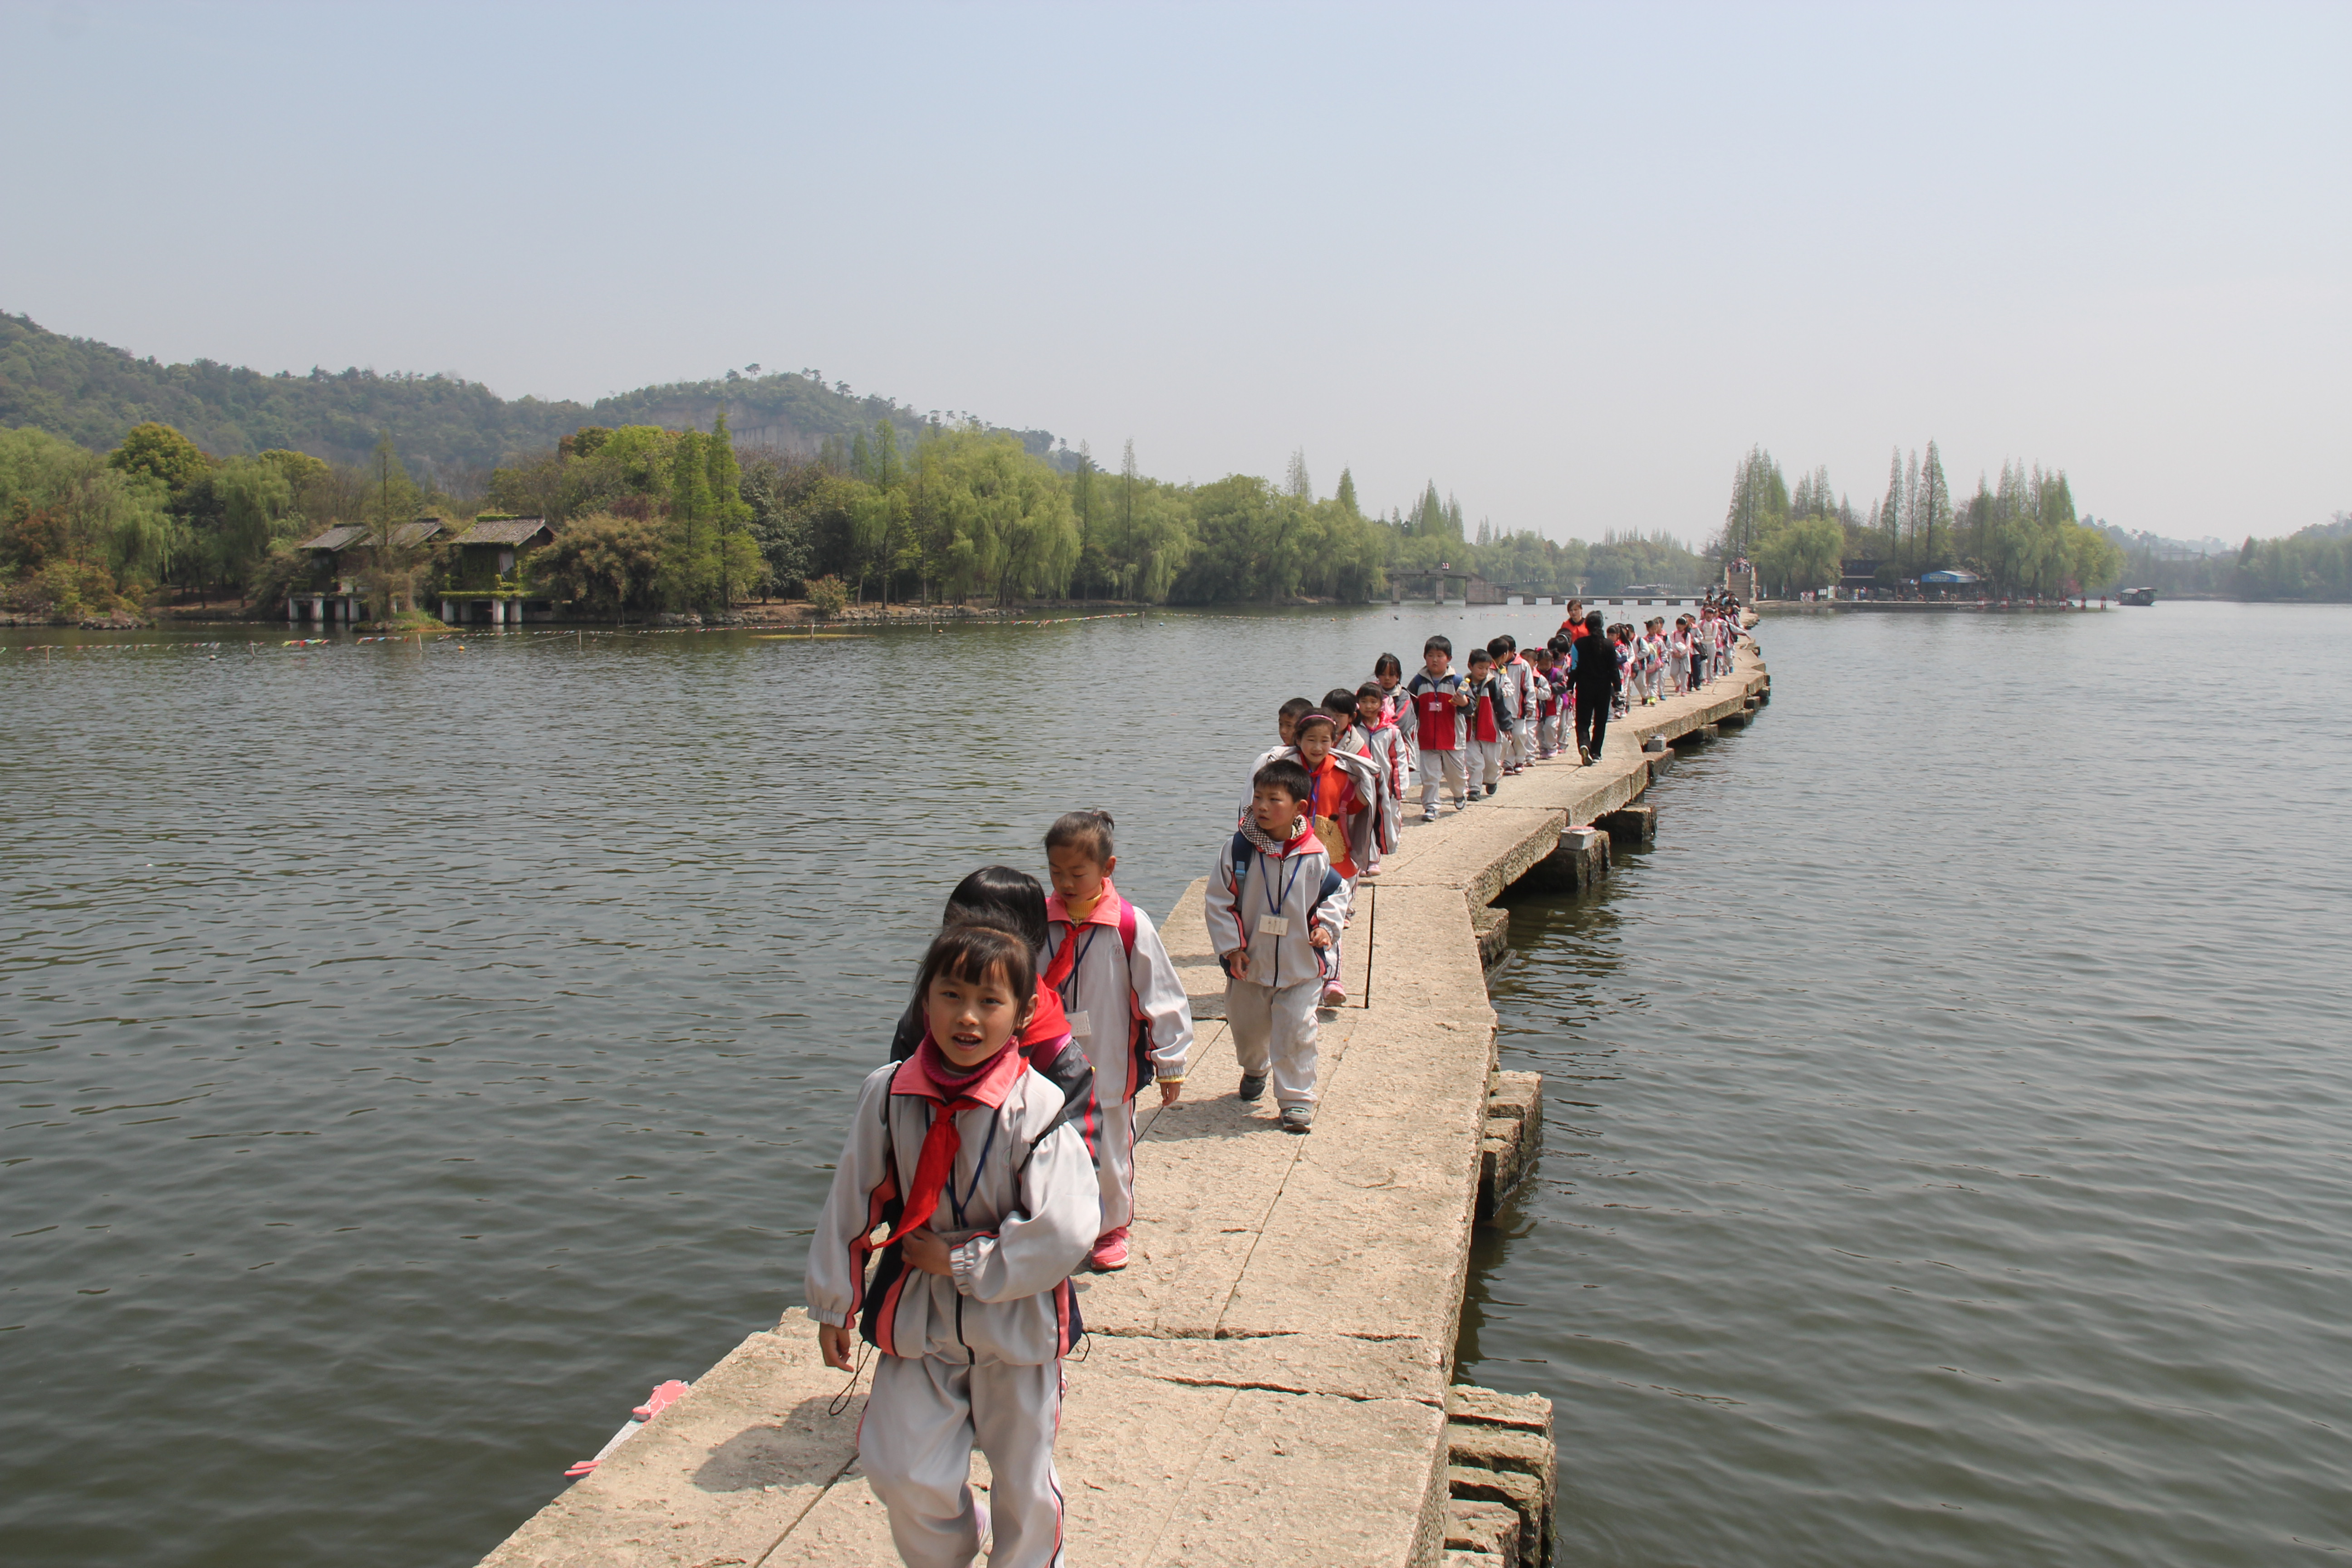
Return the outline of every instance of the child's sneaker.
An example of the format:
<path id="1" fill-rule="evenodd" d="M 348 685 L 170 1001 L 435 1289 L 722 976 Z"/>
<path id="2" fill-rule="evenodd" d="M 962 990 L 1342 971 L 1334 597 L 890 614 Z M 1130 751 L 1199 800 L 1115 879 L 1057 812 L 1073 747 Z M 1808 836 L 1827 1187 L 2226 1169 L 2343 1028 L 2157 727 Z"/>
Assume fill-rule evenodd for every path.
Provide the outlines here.
<path id="1" fill-rule="evenodd" d="M 1297 1134 L 1304 1134 L 1309 1131 L 1314 1119 L 1314 1107 L 1306 1105 L 1284 1107 L 1280 1113 L 1280 1125 L 1285 1131 Z"/>
<path id="2" fill-rule="evenodd" d="M 1423 823 L 1433 824 L 1438 820 L 1438 811 L 1433 805 L 1424 808 L 1422 818 Z"/>
<path id="3" fill-rule="evenodd" d="M 1318 1005 L 1327 1008 L 1335 1008 L 1344 1005 L 1347 994 L 1341 985 L 1334 983 L 1326 984 L 1321 994 Z"/>
<path id="4" fill-rule="evenodd" d="M 1246 1103 L 1255 1103 L 1262 1098 L 1267 1082 L 1267 1075 L 1244 1073 L 1238 1089 L 1238 1099 Z"/>
<path id="5" fill-rule="evenodd" d="M 1489 783 L 1485 786 L 1484 795 L 1490 798 L 1496 795 L 1498 788 L 1497 784 Z"/>
<path id="6" fill-rule="evenodd" d="M 1121 1226 L 1099 1237 L 1088 1255 L 1087 1262 L 1096 1270 L 1108 1272 L 1121 1269 L 1129 1265 L 1129 1226 Z"/>

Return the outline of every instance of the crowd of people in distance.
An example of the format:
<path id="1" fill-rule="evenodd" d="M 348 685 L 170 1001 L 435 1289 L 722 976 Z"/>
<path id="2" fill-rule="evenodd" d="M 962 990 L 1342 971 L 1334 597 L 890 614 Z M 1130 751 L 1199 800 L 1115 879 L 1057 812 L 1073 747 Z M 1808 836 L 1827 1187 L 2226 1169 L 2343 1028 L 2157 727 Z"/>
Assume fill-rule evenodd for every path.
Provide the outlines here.
<path id="1" fill-rule="evenodd" d="M 1133 1214 L 1136 1105 L 1147 1087 L 1171 1106 L 1181 1099 L 1194 1032 L 1188 997 L 1153 922 L 1115 888 L 1115 825 L 1107 811 L 1073 811 L 1054 821 L 1043 843 L 1050 888 L 1013 868 L 983 867 L 955 887 L 884 1062 L 865 1079 L 810 1249 L 805 1293 L 825 1364 L 854 1373 L 860 1338 L 880 1352 L 858 1438 L 860 1465 L 887 1512 L 896 1550 L 913 1568 L 965 1568 L 990 1540 L 992 1568 L 1049 1568 L 1062 1560 L 1063 1500 L 1052 1457 L 1063 1392 L 1062 1362 L 1084 1331 L 1073 1274 L 1126 1268 Z M 1277 743 L 1251 763 L 1234 832 L 1220 847 L 1206 883 L 1205 924 L 1226 978 L 1225 1010 L 1245 1103 L 1273 1092 L 1282 1130 L 1308 1133 L 1318 1103 L 1319 1010 L 1345 1003 L 1340 957 L 1359 885 L 1394 847 L 1415 788 L 1427 823 L 1448 790 L 1458 812 L 1496 794 L 1501 780 L 1574 748 L 1580 766 L 1600 759 L 1611 715 L 1699 688 L 1730 668 L 1738 636 L 1738 605 L 1725 596 L 1675 619 L 1612 626 L 1573 600 L 1559 633 L 1528 655 L 1506 635 L 1473 649 L 1458 672 L 1447 637 L 1431 637 L 1410 680 L 1395 655 L 1381 655 L 1370 681 L 1280 705 Z M 984 1506 L 967 1485 L 973 1446 L 989 1456 L 992 1486 Z"/>

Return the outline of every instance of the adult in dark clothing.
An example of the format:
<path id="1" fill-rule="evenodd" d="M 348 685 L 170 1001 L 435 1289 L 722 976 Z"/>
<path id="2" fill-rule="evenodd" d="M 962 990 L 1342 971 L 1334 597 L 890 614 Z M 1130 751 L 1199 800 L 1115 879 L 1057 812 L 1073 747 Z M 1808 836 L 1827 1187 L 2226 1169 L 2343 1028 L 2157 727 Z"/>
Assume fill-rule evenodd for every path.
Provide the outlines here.
<path id="1" fill-rule="evenodd" d="M 1575 690 L 1575 721 L 1577 742 L 1582 762 L 1588 764 L 1599 759 L 1604 741 L 1607 720 L 1622 679 L 1614 645 L 1604 633 L 1603 615 L 1595 611 L 1586 618 L 1586 635 L 1575 641 L 1570 675 Z"/>

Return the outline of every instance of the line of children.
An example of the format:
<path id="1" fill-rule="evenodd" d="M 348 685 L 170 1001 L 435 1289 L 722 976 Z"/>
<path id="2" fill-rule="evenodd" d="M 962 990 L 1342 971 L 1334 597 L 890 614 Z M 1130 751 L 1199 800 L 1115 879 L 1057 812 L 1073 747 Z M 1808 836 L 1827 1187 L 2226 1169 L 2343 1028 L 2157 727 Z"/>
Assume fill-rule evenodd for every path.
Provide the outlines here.
<path id="1" fill-rule="evenodd" d="M 1011 868 L 986 867 L 957 886 L 885 1063 L 866 1078 L 810 1251 L 806 1294 L 825 1364 L 849 1372 L 860 1337 L 880 1352 L 859 1436 L 860 1465 L 887 1508 L 898 1555 L 915 1568 L 964 1568 L 986 1543 L 993 1568 L 1047 1568 L 1062 1559 L 1063 1500 L 1052 1458 L 1063 1386 L 1060 1363 L 1084 1331 L 1071 1274 L 1126 1266 L 1134 1205 L 1134 1102 L 1155 1082 L 1164 1106 L 1181 1099 L 1193 1033 L 1189 1004 L 1152 921 L 1118 894 L 1111 817 L 1087 810 L 1057 818 L 1045 839 L 1054 892 Z M 1227 977 L 1226 1010 L 1247 1103 L 1273 1090 L 1285 1131 L 1308 1132 L 1318 1103 L 1318 1006 L 1341 1001 L 1339 958 L 1358 881 L 1396 841 L 1402 799 L 1418 783 L 1428 822 L 1444 784 L 1463 809 L 1535 761 L 1563 752 L 1570 695 L 1602 669 L 1655 701 L 1662 674 L 1695 689 L 1732 658 L 1738 623 L 1719 614 L 1604 636 L 1597 625 L 1522 657 L 1507 637 L 1472 653 L 1467 678 L 1453 670 L 1448 639 L 1433 637 L 1412 681 L 1383 654 L 1370 682 L 1282 705 L 1277 744 L 1252 768 L 1248 807 L 1208 878 L 1204 921 Z M 984 1507 L 967 1485 L 972 1447 L 989 1456 L 993 1490 Z"/>

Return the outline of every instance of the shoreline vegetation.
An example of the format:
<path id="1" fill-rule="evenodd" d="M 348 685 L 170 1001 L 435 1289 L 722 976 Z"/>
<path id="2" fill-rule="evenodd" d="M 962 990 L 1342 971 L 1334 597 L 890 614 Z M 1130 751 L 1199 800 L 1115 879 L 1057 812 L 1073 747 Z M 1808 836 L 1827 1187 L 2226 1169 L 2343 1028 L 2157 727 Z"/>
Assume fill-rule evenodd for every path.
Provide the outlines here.
<path id="1" fill-rule="evenodd" d="M 1659 580 L 1700 584 L 1717 574 L 1709 562 L 1669 536 L 1606 533 L 1598 544 L 1465 527 L 1462 506 L 1430 481 L 1410 512 L 1365 513 L 1346 469 L 1331 495 L 1318 495 L 1299 453 L 1280 482 L 1245 474 L 1181 486 L 1142 474 L 1129 444 L 1117 470 L 1097 467 L 1083 446 L 1066 468 L 1028 450 L 1017 435 L 971 423 L 925 425 L 908 446 L 887 417 L 804 454 L 739 444 L 722 402 L 709 429 L 586 426 L 488 471 L 473 489 L 430 486 L 415 479 L 385 429 L 364 468 L 285 448 L 220 458 L 166 424 L 143 422 L 102 454 L 41 429 L 0 430 L 0 612 L 42 620 L 129 625 L 146 614 L 233 604 L 246 619 L 277 619 L 288 596 L 352 597 L 377 624 L 452 592 L 553 603 L 566 616 L 609 622 L 666 615 L 730 616 L 783 595 L 830 617 L 873 606 L 980 605 L 999 611 L 1046 602 L 1197 605 L 1369 602 L 1398 584 L 1475 576 L 1528 595 L 1569 596 Z M 478 524 L 543 518 L 553 537 L 478 584 L 464 553 Z M 303 546 L 331 529 L 352 530 L 329 560 Z"/>
<path id="2" fill-rule="evenodd" d="M 1145 475 L 1130 440 L 1114 468 L 1040 431 L 992 426 L 967 413 L 918 412 L 805 370 L 646 388 L 589 405 L 498 396 L 460 378 L 346 372 L 268 375 L 206 362 L 170 366 L 0 315 L 0 621 L 129 627 L 155 616 L 278 621 L 290 595 L 347 599 L 373 626 L 431 612 L 437 595 L 534 602 L 533 618 L 637 622 L 663 616 L 726 619 L 783 597 L 827 618 L 902 605 L 1010 610 L 1052 603 L 1259 606 L 1458 595 L 1465 577 L 1502 598 L 1697 591 L 1744 561 L 1776 597 L 1829 584 L 1864 563 L 1884 590 L 1938 568 L 1966 568 L 2004 599 L 2112 591 L 2133 566 L 2160 590 L 2254 598 L 2352 598 L 2352 521 L 2246 546 L 2236 561 L 2139 562 L 2075 511 L 2065 473 L 2015 463 L 1956 505 L 1936 446 L 1893 463 L 1886 495 L 1859 513 L 1818 468 L 1791 486 L 1759 447 L 1740 463 L 1722 531 L 1700 552 L 1664 531 L 1605 530 L 1596 543 L 1467 522 L 1461 501 L 1429 480 L 1410 506 L 1365 510 L 1349 470 L 1319 495 L 1300 451 L 1279 479 L 1241 474 L 1181 485 Z M 505 553 L 467 541 L 479 522 L 544 519 L 539 543 Z M 343 532 L 332 552 L 301 548 L 331 528 Z"/>
<path id="3" fill-rule="evenodd" d="M 1736 472 L 1723 533 L 1709 552 L 1717 559 L 1752 561 L 1760 588 L 1780 600 L 1834 586 L 1868 588 L 1874 599 L 1914 595 L 1924 574 L 1939 572 L 1972 574 L 1986 598 L 2001 601 L 2051 601 L 2113 595 L 2125 586 L 2152 585 L 2161 596 L 2256 602 L 2343 602 L 2352 599 L 2352 513 L 2341 512 L 2284 539 L 2247 540 L 2230 554 L 2167 555 L 2103 519 L 2077 514 L 2065 470 L 2006 462 L 1995 480 L 1979 474 L 1973 495 L 1956 502 L 1935 440 L 1924 452 L 1893 453 L 1885 492 L 1862 511 L 1832 487 L 1825 467 L 1800 476 L 1792 488 L 1770 453 L 1753 447 Z"/>

